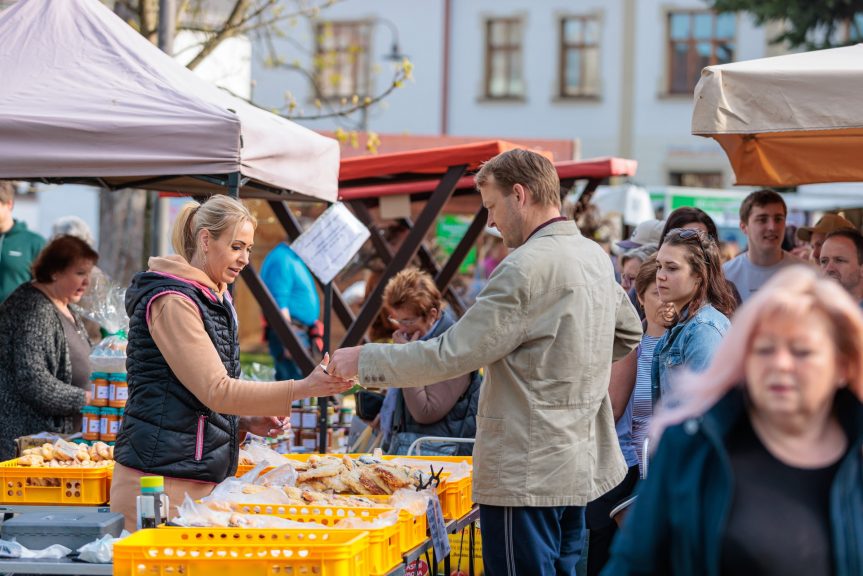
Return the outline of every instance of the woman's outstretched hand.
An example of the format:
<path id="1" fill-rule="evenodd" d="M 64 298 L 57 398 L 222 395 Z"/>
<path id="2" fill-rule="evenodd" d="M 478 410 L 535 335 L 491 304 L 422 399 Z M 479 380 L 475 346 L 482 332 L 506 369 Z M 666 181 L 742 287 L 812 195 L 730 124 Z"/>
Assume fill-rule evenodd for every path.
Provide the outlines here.
<path id="1" fill-rule="evenodd" d="M 305 378 L 296 382 L 294 399 L 330 396 L 347 391 L 353 386 L 353 382 L 349 379 L 329 373 L 326 368 L 329 363 L 329 355 L 325 354 L 324 358 L 320 365 L 316 366 L 312 373 Z"/>

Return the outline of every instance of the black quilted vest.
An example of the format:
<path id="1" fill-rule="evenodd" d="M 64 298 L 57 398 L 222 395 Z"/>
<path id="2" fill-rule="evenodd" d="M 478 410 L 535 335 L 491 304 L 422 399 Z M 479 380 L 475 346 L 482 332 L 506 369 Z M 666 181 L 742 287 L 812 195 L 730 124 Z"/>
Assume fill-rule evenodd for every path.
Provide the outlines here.
<path id="1" fill-rule="evenodd" d="M 156 475 L 213 482 L 219 482 L 236 473 L 238 454 L 238 417 L 214 412 L 197 399 L 175 376 L 150 335 L 147 323 L 148 307 L 155 297 L 166 292 L 179 293 L 194 302 L 200 311 L 204 326 L 230 376 L 235 378 L 240 376 L 238 329 L 235 311 L 228 295 L 220 302 L 213 292 L 204 286 L 152 272 L 146 272 L 135 275 L 126 294 L 126 309 L 130 319 L 127 364 L 129 393 L 122 425 L 115 445 L 115 459 L 122 465 Z"/>

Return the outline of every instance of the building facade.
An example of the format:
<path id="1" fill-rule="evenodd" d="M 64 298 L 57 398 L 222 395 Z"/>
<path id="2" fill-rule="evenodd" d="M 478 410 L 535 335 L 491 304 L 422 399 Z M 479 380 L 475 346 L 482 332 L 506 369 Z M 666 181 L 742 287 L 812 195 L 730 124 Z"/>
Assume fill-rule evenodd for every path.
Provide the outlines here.
<path id="1" fill-rule="evenodd" d="M 777 51 L 769 42 L 772 32 L 755 26 L 747 15 L 713 15 L 702 0 L 541 0 L 529 3 L 518 0 L 348 0 L 322 10 L 319 19 L 299 24 L 288 31 L 290 38 L 256 42 L 252 67 L 254 101 L 280 109 L 287 93 L 306 116 L 317 114 L 331 103 L 380 93 L 392 80 L 393 55 L 407 55 L 414 64 L 413 79 L 355 121 L 340 119 L 300 120 L 314 129 L 367 129 L 381 133 L 526 138 L 577 139 L 581 158 L 609 155 L 627 156 L 639 160 L 638 182 L 643 184 L 724 187 L 733 185 L 733 175 L 722 151 L 713 141 L 691 135 L 692 91 L 704 65 L 771 56 Z M 318 70 L 310 77 L 291 71 L 287 62 Z M 285 60 L 274 68 L 270 46 Z"/>

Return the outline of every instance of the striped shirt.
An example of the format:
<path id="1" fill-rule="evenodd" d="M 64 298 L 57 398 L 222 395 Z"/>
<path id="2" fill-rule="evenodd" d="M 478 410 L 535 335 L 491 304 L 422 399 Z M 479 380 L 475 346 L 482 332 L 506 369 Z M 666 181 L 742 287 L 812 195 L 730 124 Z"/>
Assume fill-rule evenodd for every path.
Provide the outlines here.
<path id="1" fill-rule="evenodd" d="M 636 384 L 633 392 L 632 441 L 637 454 L 639 467 L 643 461 L 643 442 L 648 433 L 653 411 L 651 389 L 651 373 L 653 356 L 656 345 L 661 337 L 644 334 L 638 349 Z"/>

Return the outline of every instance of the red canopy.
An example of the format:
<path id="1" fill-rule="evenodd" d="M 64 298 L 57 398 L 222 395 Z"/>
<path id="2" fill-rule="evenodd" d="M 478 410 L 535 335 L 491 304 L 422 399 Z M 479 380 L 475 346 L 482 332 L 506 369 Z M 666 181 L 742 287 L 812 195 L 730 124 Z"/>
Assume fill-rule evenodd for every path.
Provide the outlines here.
<path id="1" fill-rule="evenodd" d="M 505 151 L 523 147 L 514 143 L 503 141 L 487 141 L 476 143 L 375 155 L 344 158 L 341 162 L 339 178 L 340 185 L 344 186 L 345 182 L 363 179 L 390 176 L 398 174 L 442 174 L 451 166 L 467 164 L 469 170 L 476 170 L 481 163 Z M 552 160 L 552 154 L 546 151 L 537 151 L 545 156 Z"/>
<path id="2" fill-rule="evenodd" d="M 341 200 L 352 200 L 374 198 L 383 196 L 428 193 L 434 190 L 440 180 L 434 179 L 399 181 L 352 186 L 347 180 L 372 176 L 372 166 L 385 169 L 391 172 L 379 172 L 373 175 L 412 173 L 419 173 L 418 167 L 423 166 L 430 172 L 442 174 L 449 165 L 467 164 L 474 170 L 482 162 L 501 152 L 518 147 L 506 142 L 497 141 L 468 145 L 391 154 L 385 155 L 386 161 L 375 165 L 369 161 L 381 159 L 385 156 L 356 157 L 342 160 L 339 195 Z M 607 157 L 580 161 L 563 161 L 554 163 L 561 180 L 600 179 L 617 176 L 633 176 L 637 169 L 637 161 L 623 158 Z M 475 188 L 474 175 L 462 177 L 456 187 L 457 192 Z M 437 163 L 425 163 L 425 157 L 435 156 Z M 351 165 L 349 177 L 345 177 L 347 163 Z M 366 165 L 360 165 L 359 161 L 367 161 Z"/>

